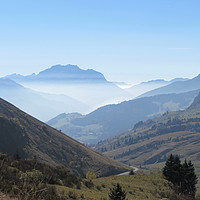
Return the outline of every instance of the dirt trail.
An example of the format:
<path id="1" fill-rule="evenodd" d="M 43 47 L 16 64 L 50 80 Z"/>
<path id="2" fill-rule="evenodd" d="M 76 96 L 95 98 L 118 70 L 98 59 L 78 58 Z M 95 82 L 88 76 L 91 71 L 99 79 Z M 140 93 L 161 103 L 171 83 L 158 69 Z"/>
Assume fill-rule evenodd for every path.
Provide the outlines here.
<path id="1" fill-rule="evenodd" d="M 114 175 L 116 176 L 120 176 L 129 175 L 130 171 L 125 172 L 120 174 Z M 135 172 L 139 170 L 137 167 L 130 166 L 132 169 L 133 167 L 133 172 Z"/>

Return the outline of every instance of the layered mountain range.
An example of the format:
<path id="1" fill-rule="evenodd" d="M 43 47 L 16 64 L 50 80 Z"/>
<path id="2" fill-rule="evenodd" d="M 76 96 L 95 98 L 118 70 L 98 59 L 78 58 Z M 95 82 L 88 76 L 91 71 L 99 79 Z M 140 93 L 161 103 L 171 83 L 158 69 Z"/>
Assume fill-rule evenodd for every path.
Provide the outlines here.
<path id="1" fill-rule="evenodd" d="M 99 141 L 118 134 L 132 128 L 137 121 L 146 120 L 161 115 L 167 111 L 169 112 L 184 109 L 190 105 L 200 88 L 200 75 L 190 80 L 182 78 L 174 79 L 170 81 L 166 81 L 161 79 L 144 82 L 129 89 L 122 89 L 118 87 L 113 83 L 106 80 L 103 74 L 92 69 L 84 70 L 75 65 L 56 65 L 42 71 L 38 74 L 33 74 L 25 76 L 14 74 L 5 77 L 13 80 L 12 83 L 8 88 L 1 82 L 12 81 L 7 79 L 1 79 L 0 84 L 6 89 L 2 90 L 1 96 L 30 114 L 38 118 L 46 121 L 57 115 L 58 116 L 47 122 L 48 124 L 60 130 L 74 138 L 86 144 L 94 144 Z M 122 102 L 125 99 L 129 99 L 132 95 L 136 94 L 138 90 L 142 93 L 151 90 L 132 100 Z M 114 102 L 121 102 L 117 104 L 109 104 Z M 14 87 L 15 83 L 17 87 Z M 159 87 L 164 85 L 164 87 Z M 158 87 L 158 89 L 153 89 Z"/>
<path id="2" fill-rule="evenodd" d="M 107 83 L 107 81 L 102 73 L 96 71 L 92 69 L 88 69 L 86 70 L 80 69 L 77 65 L 73 65 L 67 64 L 69 65 L 55 65 L 50 68 L 44 70 L 37 74 L 34 73 L 30 75 L 26 76 L 25 76 L 18 74 L 13 74 L 6 76 L 6 78 L 14 80 L 17 82 L 34 82 L 32 81 L 39 82 L 44 82 L 49 81 L 49 82 L 53 81 L 60 82 L 64 82 L 71 83 L 75 82 L 77 84 L 78 82 L 85 83 L 83 82 L 88 83 L 90 84 L 91 82 L 95 83 Z"/>
<path id="3" fill-rule="evenodd" d="M 93 171 L 99 176 L 111 175 L 129 169 L 126 165 L 120 164 L 103 156 L 71 138 L 72 137 L 86 144 L 97 144 L 95 149 L 112 158 L 127 164 L 134 165 L 150 165 L 163 162 L 170 153 L 179 153 L 182 159 L 186 157 L 198 161 L 199 156 L 200 108 L 200 95 L 197 96 L 200 90 L 200 75 L 192 79 L 176 79 L 169 82 L 162 80 L 151 81 L 129 88 L 133 93 L 129 94 L 128 90 L 124 90 L 118 87 L 113 83 L 106 80 L 102 74 L 93 70 L 82 70 L 78 66 L 70 65 L 56 65 L 39 73 L 26 76 L 14 74 L 0 80 L 1 97 L 18 106 L 30 114 L 44 120 L 51 116 L 59 115 L 48 121 L 48 124 L 56 128 L 55 129 L 30 116 L 2 99 L 0 99 L 0 126 L 1 132 L 0 151 L 7 152 L 13 155 L 17 150 L 23 158 L 30 158 L 36 156 L 40 161 L 48 163 L 52 165 L 62 165 L 66 166 L 76 173 L 84 175 L 89 171 Z M 138 88 L 142 92 L 147 92 L 136 98 L 122 102 L 123 99 L 127 99 L 131 97 Z M 99 107 L 88 114 L 83 114 L 87 109 Z M 98 107 L 110 102 L 121 102 L 121 103 Z"/>
<path id="4" fill-rule="evenodd" d="M 181 93 L 190 91 L 199 89 L 200 81 L 200 73 L 199 75 L 195 77 L 192 79 L 187 80 L 183 81 L 177 81 L 165 86 L 149 91 L 141 95 L 140 97 L 155 96 L 153 95 L 164 94 L 177 93 Z"/>
<path id="5" fill-rule="evenodd" d="M 93 109 L 98 107 L 98 106 L 113 102 L 119 102 L 125 99 L 130 98 L 130 95 L 125 91 L 118 87 L 114 84 L 106 80 L 103 74 L 94 70 L 90 69 L 84 70 L 75 65 L 56 65 L 42 71 L 38 74 L 32 74 L 27 76 L 23 76 L 18 74 L 9 75 L 5 77 L 14 81 L 26 87 L 37 91 L 49 93 L 59 94 L 63 94 L 69 96 L 82 102 L 88 105 Z"/>
<path id="6" fill-rule="evenodd" d="M 197 94 L 198 94 L 199 90 L 178 94 L 157 95 L 152 97 L 147 97 L 139 98 L 128 101 L 123 102 L 119 104 L 109 105 L 101 107 L 94 111 L 86 115 L 76 114 L 63 114 L 59 115 L 46 123 L 50 124 L 49 125 L 61 130 L 68 135 L 82 142 L 89 144 L 94 144 L 99 141 L 118 134 L 128 129 L 131 129 L 138 121 L 150 119 L 157 116 L 161 115 L 167 111 L 174 111 L 186 108 L 190 105 Z"/>
<path id="7" fill-rule="evenodd" d="M 130 97 L 134 98 L 147 92 L 161 87 L 169 85 L 176 82 L 180 82 L 188 80 L 187 78 L 176 78 L 174 79 L 173 79 L 169 81 L 167 81 L 163 79 L 151 80 L 152 81 L 143 82 L 139 84 L 138 84 L 126 89 L 126 91 L 130 93 L 132 96 Z M 173 91 L 172 93 L 174 93 Z M 162 94 L 161 92 L 160 94 Z"/>
<path id="8" fill-rule="evenodd" d="M 78 112 L 85 113 L 89 111 L 90 109 L 91 108 L 87 105 L 81 102 L 66 95 L 51 94 L 40 92 L 35 91 L 28 88 L 26 88 L 10 79 L 5 79 L 1 78 L 0 81 L 0 97 L 6 100 L 15 105 L 29 114 L 43 121 L 46 121 L 63 112 Z"/>

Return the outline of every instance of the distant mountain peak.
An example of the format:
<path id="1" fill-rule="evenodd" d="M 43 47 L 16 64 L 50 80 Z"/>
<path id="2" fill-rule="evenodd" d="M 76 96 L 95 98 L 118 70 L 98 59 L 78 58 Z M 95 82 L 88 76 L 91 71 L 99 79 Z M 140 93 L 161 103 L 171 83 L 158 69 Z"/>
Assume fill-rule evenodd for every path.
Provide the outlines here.
<path id="1" fill-rule="evenodd" d="M 97 81 L 97 82 L 101 81 L 106 82 L 106 80 L 103 74 L 92 69 L 89 69 L 85 70 L 80 68 L 76 65 L 73 65 L 69 64 L 67 65 L 55 65 L 50 68 L 46 69 L 42 71 L 37 75 L 37 79 L 46 79 L 50 80 L 57 79 L 55 80 L 73 81 L 85 81 L 83 82 L 92 81 Z"/>
<path id="2" fill-rule="evenodd" d="M 154 80 L 147 81 L 145 82 L 141 82 L 141 84 L 145 84 L 154 83 L 166 82 L 168 82 L 163 79 L 156 79 Z"/>
<path id="3" fill-rule="evenodd" d="M 73 83 L 78 82 L 84 82 L 88 83 L 95 82 L 99 82 L 106 83 L 107 81 L 102 73 L 96 71 L 92 69 L 89 69 L 85 70 L 80 68 L 76 65 L 70 65 L 72 64 L 63 65 L 59 64 L 57 65 L 53 65 L 53 66 L 42 71 L 37 74 L 33 73 L 33 74 L 27 76 L 23 76 L 19 74 L 12 74 L 5 77 L 9 78 L 15 81 L 23 82 L 26 81 L 52 81 L 71 82 Z"/>
<path id="4" fill-rule="evenodd" d="M 160 94 L 180 93 L 188 92 L 189 91 L 196 90 L 200 89 L 200 75 L 197 76 L 191 79 L 181 78 L 172 79 L 172 80 L 167 83 L 171 83 L 164 86 L 157 88 L 154 89 L 144 93 L 138 97 L 152 96 Z"/>
<path id="5" fill-rule="evenodd" d="M 186 81 L 190 79 L 187 78 L 175 78 L 169 81 L 171 83 L 181 81 Z"/>
<path id="6" fill-rule="evenodd" d="M 169 81 L 167 81 L 163 79 L 158 79 L 152 80 L 145 82 L 140 83 L 142 84 L 146 84 L 153 83 L 157 84 L 155 83 L 171 83 L 179 81 L 185 81 L 189 79 L 187 78 L 175 78 Z"/>
<path id="7" fill-rule="evenodd" d="M 63 65 L 57 64 L 59 65 L 54 65 L 51 67 L 44 70 L 40 72 L 39 73 L 38 75 L 44 74 L 55 73 L 65 73 L 78 72 L 83 71 L 76 65 L 67 64 L 69 65 Z"/>
<path id="8" fill-rule="evenodd" d="M 49 71 L 56 72 L 60 72 L 58 71 L 67 73 L 74 72 L 84 72 L 82 73 L 86 72 L 84 73 L 89 72 L 100 73 L 101 75 L 101 73 L 96 71 L 92 69 L 89 69 L 85 70 L 80 68 L 76 65 L 73 65 L 69 64 L 65 65 L 57 64 L 59 65 L 54 65 L 51 67 L 44 70 L 39 73 L 39 74 L 41 73 L 48 72 L 46 71 L 51 72 Z"/>
<path id="9" fill-rule="evenodd" d="M 48 69 L 46 70 L 56 70 L 54 69 L 59 70 L 64 70 L 62 69 L 67 70 L 81 70 L 77 65 L 73 65 L 69 64 L 65 65 L 57 64 L 58 65 L 54 65 Z"/>

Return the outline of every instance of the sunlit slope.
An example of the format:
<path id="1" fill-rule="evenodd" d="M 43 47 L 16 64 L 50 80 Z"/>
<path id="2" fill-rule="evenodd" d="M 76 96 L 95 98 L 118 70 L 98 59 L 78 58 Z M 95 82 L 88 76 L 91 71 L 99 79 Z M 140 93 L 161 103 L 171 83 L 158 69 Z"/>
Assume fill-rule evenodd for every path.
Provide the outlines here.
<path id="1" fill-rule="evenodd" d="M 52 165 L 63 165 L 69 168 L 75 172 L 82 175 L 86 174 L 88 170 L 95 172 L 99 176 L 114 174 L 122 171 L 126 171 L 127 167 L 112 160 L 100 154 L 95 152 L 91 149 L 76 141 L 64 134 L 54 129 L 30 116 L 2 99 L 0 99 L 0 151 L 9 153 L 14 154 L 17 150 L 21 156 L 27 158 L 33 158 L 35 155 L 39 160 Z"/>
<path id="2" fill-rule="evenodd" d="M 74 196 L 78 200 L 84 199 L 91 200 L 108 200 L 109 198 L 110 189 L 112 189 L 118 182 L 127 193 L 126 197 L 127 197 L 128 200 L 148 200 L 146 199 L 155 200 L 170 200 L 174 194 L 169 182 L 163 178 L 161 174 L 152 174 L 150 175 L 137 175 L 131 176 L 133 175 L 121 176 L 115 176 L 103 178 L 96 179 L 92 180 L 94 184 L 91 188 L 89 188 L 83 185 L 80 191 L 80 189 L 73 189 L 65 187 L 59 186 L 57 188 L 60 192 L 61 193 L 65 193 L 66 195 L 70 194 Z M 175 200 L 184 200 L 182 199 L 177 197 L 177 199 Z"/>
<path id="3" fill-rule="evenodd" d="M 103 152 L 108 156 L 117 160 L 128 164 L 143 165 L 155 164 L 160 163 L 166 161 L 166 159 L 171 153 L 180 155 L 181 158 L 185 158 L 190 159 L 195 162 L 200 162 L 200 95 L 198 95 L 190 107 L 183 111 L 172 112 L 170 113 L 166 113 L 161 117 L 150 120 L 136 124 L 132 130 L 121 135 L 104 141 L 99 143 L 96 147 L 98 151 Z"/>

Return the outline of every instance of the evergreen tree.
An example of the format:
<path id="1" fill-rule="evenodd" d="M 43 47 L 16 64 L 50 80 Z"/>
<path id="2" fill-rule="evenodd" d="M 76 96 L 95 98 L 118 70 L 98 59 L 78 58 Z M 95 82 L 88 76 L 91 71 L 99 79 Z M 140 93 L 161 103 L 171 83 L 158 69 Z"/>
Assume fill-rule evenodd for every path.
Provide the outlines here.
<path id="1" fill-rule="evenodd" d="M 120 184 L 117 183 L 117 184 L 114 188 L 110 190 L 110 195 L 109 193 L 110 200 L 125 200 L 126 196 L 126 192 L 124 191 L 120 185 Z"/>
<path id="2" fill-rule="evenodd" d="M 166 162 L 165 166 L 163 170 L 163 174 L 167 179 L 168 180 L 174 184 L 174 185 L 179 187 L 180 186 L 181 178 L 181 173 L 180 175 L 181 167 L 181 163 L 180 159 L 177 155 L 175 156 L 171 154 L 167 161 Z"/>
<path id="3" fill-rule="evenodd" d="M 179 193 L 189 196 L 193 199 L 194 199 L 196 190 L 197 178 L 193 164 L 192 164 L 190 160 L 188 163 L 186 159 L 182 165 L 180 159 L 178 156 L 174 156 L 171 154 L 167 161 L 163 170 L 163 174 L 166 178 L 168 180 L 173 183 L 174 187 L 175 185 L 175 190 Z"/>
<path id="4" fill-rule="evenodd" d="M 182 166 L 182 171 L 181 178 L 182 176 L 181 185 L 181 193 L 191 196 L 191 197 L 195 197 L 196 188 L 197 180 L 197 176 L 196 176 L 194 167 L 192 163 L 191 162 L 190 160 L 188 163 L 186 159 Z"/>
<path id="5" fill-rule="evenodd" d="M 134 175 L 135 174 L 132 168 L 131 171 L 130 170 L 129 175 Z"/>

